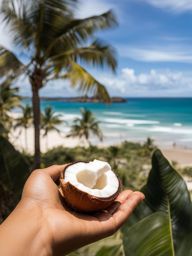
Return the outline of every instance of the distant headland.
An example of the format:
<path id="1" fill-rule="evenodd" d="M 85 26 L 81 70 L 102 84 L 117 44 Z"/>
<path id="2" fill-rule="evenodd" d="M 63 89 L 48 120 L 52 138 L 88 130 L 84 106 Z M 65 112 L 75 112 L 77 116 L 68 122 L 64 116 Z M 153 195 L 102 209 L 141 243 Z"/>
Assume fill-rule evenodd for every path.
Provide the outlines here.
<path id="1" fill-rule="evenodd" d="M 98 98 L 92 97 L 41 97 L 41 100 L 51 101 L 66 102 L 95 102 L 93 103 L 97 102 L 101 102 Z M 114 103 L 122 103 L 127 102 L 127 99 L 122 97 L 111 97 L 111 102 Z M 23 99 L 28 99 L 31 97 L 23 97 Z"/>

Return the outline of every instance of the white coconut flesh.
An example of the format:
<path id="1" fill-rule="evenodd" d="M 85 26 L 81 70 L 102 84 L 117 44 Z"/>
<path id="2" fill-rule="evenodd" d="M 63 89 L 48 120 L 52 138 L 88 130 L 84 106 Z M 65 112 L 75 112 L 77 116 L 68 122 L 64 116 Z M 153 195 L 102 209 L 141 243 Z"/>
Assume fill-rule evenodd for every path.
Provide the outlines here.
<path id="1" fill-rule="evenodd" d="M 111 166 L 106 162 L 98 160 L 95 160 L 88 163 L 80 162 L 71 165 L 66 168 L 65 173 L 64 181 L 69 183 L 77 188 L 77 189 L 97 197 L 105 198 L 109 197 L 113 195 L 118 191 L 119 187 L 119 181 L 115 174 L 111 169 Z"/>

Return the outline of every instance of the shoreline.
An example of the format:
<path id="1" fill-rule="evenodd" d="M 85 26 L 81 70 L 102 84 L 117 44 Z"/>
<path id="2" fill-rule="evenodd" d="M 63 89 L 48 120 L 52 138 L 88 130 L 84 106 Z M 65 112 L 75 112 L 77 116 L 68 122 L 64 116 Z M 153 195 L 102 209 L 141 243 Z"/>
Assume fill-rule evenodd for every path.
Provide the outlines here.
<path id="1" fill-rule="evenodd" d="M 49 101 L 64 102 L 73 103 L 77 102 L 78 103 L 105 103 L 99 99 L 95 97 L 63 97 L 44 97 L 43 95 L 40 99 L 45 101 Z M 113 103 L 123 103 L 128 101 L 127 98 L 118 96 L 114 96 L 110 97 L 110 102 Z M 23 99 L 31 99 L 31 97 L 23 97 Z"/>
<path id="2" fill-rule="evenodd" d="M 179 167 L 183 167 L 192 166 L 192 149 L 180 146 L 167 145 L 158 143 L 159 142 L 154 141 L 154 143 L 163 153 L 169 161 L 176 162 Z M 43 136 L 43 133 L 41 133 L 41 152 L 45 153 L 46 151 L 58 146 L 71 147 L 82 146 L 82 140 L 75 138 L 66 138 L 66 133 L 62 132 L 58 133 L 53 131 L 48 134 L 48 137 Z M 10 140 L 16 148 L 21 151 L 25 150 L 29 153 L 33 154 L 33 147 L 34 143 L 33 141 L 34 135 L 33 128 L 27 128 L 26 135 L 24 129 L 16 129 L 11 132 Z M 99 147 L 107 147 L 113 145 L 118 145 L 122 142 L 111 141 L 107 143 L 107 140 L 103 142 L 98 141 L 97 139 L 92 140 L 93 144 Z M 129 141 L 135 143 L 139 143 L 141 144 L 145 141 L 140 141 L 132 140 L 129 138 L 122 138 L 122 141 Z M 27 142 L 26 140 L 26 136 L 27 134 Z M 26 143 L 28 144 L 26 148 Z"/>

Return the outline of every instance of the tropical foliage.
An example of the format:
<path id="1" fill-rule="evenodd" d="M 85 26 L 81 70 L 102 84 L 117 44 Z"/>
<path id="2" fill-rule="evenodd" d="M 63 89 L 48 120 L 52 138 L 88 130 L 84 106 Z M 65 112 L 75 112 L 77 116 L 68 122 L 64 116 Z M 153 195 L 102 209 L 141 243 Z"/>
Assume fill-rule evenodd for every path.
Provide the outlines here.
<path id="1" fill-rule="evenodd" d="M 46 146 L 48 150 L 48 133 L 51 131 L 57 131 L 59 134 L 60 130 L 58 129 L 58 125 L 62 124 L 64 122 L 61 119 L 61 115 L 54 113 L 53 109 L 51 107 L 47 107 L 43 110 L 45 111 L 41 113 L 41 128 L 44 132 L 43 136 L 46 136 Z"/>
<path id="2" fill-rule="evenodd" d="M 123 237 L 125 252 L 126 255 L 142 256 L 170 256 L 174 255 L 178 256 L 187 255 L 192 255 L 192 246 L 191 242 L 192 238 L 192 205 L 190 195 L 186 185 L 182 178 L 173 168 L 158 149 L 154 154 L 152 160 L 152 168 L 148 178 L 147 184 L 142 189 L 145 195 L 145 200 L 136 210 L 123 229 Z"/>
<path id="3" fill-rule="evenodd" d="M 154 141 L 152 138 L 148 137 L 146 140 L 146 142 L 144 144 L 147 149 L 152 150 L 155 148 Z"/>
<path id="4" fill-rule="evenodd" d="M 3 82 L 0 85 L 0 128 L 0 134 L 4 136 L 4 137 L 8 137 L 8 136 L 13 125 L 13 119 L 10 115 L 10 111 L 14 109 L 15 108 L 20 106 L 20 101 L 21 99 L 19 95 L 18 94 L 18 88 L 11 85 L 11 81 L 8 80 Z"/>
<path id="5" fill-rule="evenodd" d="M 71 255 L 92 255 L 96 256 L 98 252 L 105 251 L 100 255 L 109 256 L 113 256 L 112 251 L 116 250 L 116 256 L 128 255 L 139 256 L 170 256 L 191 255 L 192 246 L 190 242 L 192 238 L 192 206 L 189 192 L 183 179 L 174 169 L 158 149 L 155 151 L 152 158 L 152 168 L 150 172 L 150 154 L 148 149 L 145 144 L 142 146 L 138 144 L 126 142 L 116 148 L 103 148 L 99 149 L 95 147 L 91 147 L 87 150 L 82 148 L 70 149 L 61 149 L 63 148 L 54 149 L 44 155 L 44 161 L 47 162 L 49 160 L 54 163 L 65 161 L 73 161 L 99 158 L 111 162 L 115 153 L 117 161 L 117 171 L 121 179 L 126 187 L 131 187 L 134 189 L 142 188 L 146 198 L 144 202 L 138 207 L 122 230 L 121 235 L 111 237 L 110 240 L 106 239 L 91 246 L 83 248 Z M 184 172 L 191 176 L 190 168 L 182 171 Z M 122 241 L 123 243 L 123 248 L 124 254 L 122 251 Z"/>
<path id="6" fill-rule="evenodd" d="M 81 147 L 70 148 L 60 147 L 54 148 L 42 155 L 42 163 L 44 166 L 48 166 L 52 164 L 61 164 L 69 162 L 80 161 L 85 161 L 89 160 L 100 159 L 108 162 L 112 164 L 113 168 L 117 173 L 120 177 L 125 187 L 129 187 L 134 189 L 142 187 L 145 183 L 149 172 L 150 164 L 151 153 L 145 146 L 138 143 L 125 142 L 118 146 L 115 153 L 115 162 L 116 170 L 113 165 L 114 163 L 114 153 L 111 147 L 102 148 L 91 145 L 89 148 Z"/>
<path id="7" fill-rule="evenodd" d="M 24 156 L 23 156 L 9 143 L 7 139 L 1 136 L 0 137 L 0 223 L 9 214 L 11 210 L 13 210 L 17 203 L 20 198 L 24 183 L 26 179 L 29 174 L 29 164 Z"/>
<path id="8" fill-rule="evenodd" d="M 114 255 L 119 256 L 129 255 L 136 256 L 173 256 L 192 255 L 192 249 L 191 241 L 192 237 L 192 205 L 189 192 L 185 183 L 181 176 L 175 171 L 159 150 L 156 150 L 153 155 L 152 160 L 152 168 L 149 174 L 146 185 L 141 189 L 145 195 L 145 200 L 135 211 L 124 226 L 121 233 L 121 237 L 111 237 L 111 243 L 108 243 L 108 239 L 104 240 L 102 244 L 96 243 L 93 245 L 77 251 L 73 255 L 79 256 L 82 255 L 87 255 L 88 252 L 95 256 L 110 256 Z M 123 252 L 122 249 L 121 238 L 123 242 Z"/>
<path id="9" fill-rule="evenodd" d="M 40 163 L 40 105 L 39 90 L 50 81 L 56 79 L 68 79 L 73 87 L 81 90 L 83 94 L 90 93 L 105 101 L 109 101 L 109 95 L 103 84 L 96 80 L 82 65 L 85 63 L 94 66 L 108 66 L 113 72 L 116 67 L 116 61 L 114 51 L 111 46 L 101 42 L 100 40 L 95 40 L 95 32 L 109 28 L 117 24 L 116 20 L 112 12 L 109 11 L 100 15 L 81 19 L 75 18 L 75 9 L 80 1 L 74 0 L 69 1 L 65 0 L 39 0 L 35 1 L 23 0 L 2 0 L 1 13 L 7 26 L 7 30 L 11 30 L 14 48 L 18 52 L 10 51 L 1 45 L 0 50 L 0 75 L 7 78 L 14 76 L 27 76 L 30 82 L 32 91 L 32 98 L 35 138 L 35 163 L 37 167 Z"/>
<path id="10" fill-rule="evenodd" d="M 80 118 L 76 118 L 73 122 L 70 133 L 69 132 L 68 137 L 80 137 L 78 138 L 83 139 L 88 143 L 89 147 L 91 143 L 90 141 L 90 137 L 92 133 L 94 135 L 96 136 L 101 140 L 103 139 L 103 135 L 101 130 L 99 126 L 99 121 L 97 121 L 95 117 L 91 111 L 86 109 L 81 109 L 81 116 Z"/>
<path id="11" fill-rule="evenodd" d="M 113 236 L 83 248 L 71 254 L 78 256 L 82 255 L 105 256 L 122 256 L 126 255 L 141 256 L 174 256 L 191 255 L 192 251 L 191 241 L 192 237 L 192 206 L 189 192 L 182 178 L 164 157 L 159 150 L 156 150 L 152 158 L 152 168 L 149 173 L 150 163 L 150 154 L 148 149 L 143 145 L 125 142 L 116 148 L 103 148 L 91 147 L 86 149 L 81 147 L 73 148 L 64 148 L 60 147 L 52 150 L 43 155 L 42 159 L 45 166 L 56 163 L 60 163 L 98 158 L 105 160 L 109 158 L 111 151 L 111 159 L 116 155 L 117 172 L 123 181 L 126 187 L 138 188 L 143 185 L 142 191 L 145 193 L 145 200 L 135 211 L 122 230 Z M 1 206 L 1 218 L 4 218 L 14 206 L 18 199 L 14 197 L 16 191 L 20 192 L 29 169 L 26 159 L 27 157 L 30 163 L 30 157 L 25 156 L 25 158 L 14 149 L 4 138 L 0 138 L 0 174 Z M 6 206 L 7 196 L 10 200 Z M 16 169 L 19 175 L 14 174 Z"/>
<path id="12" fill-rule="evenodd" d="M 15 130 L 16 128 L 20 128 L 23 129 L 24 127 L 25 133 L 25 144 L 26 150 L 28 149 L 27 136 L 27 130 L 32 124 L 33 119 L 32 116 L 32 110 L 31 106 L 28 105 L 28 104 L 24 106 L 21 106 L 21 111 L 22 109 L 21 116 L 19 117 L 15 120 L 16 124 L 14 126 Z"/>

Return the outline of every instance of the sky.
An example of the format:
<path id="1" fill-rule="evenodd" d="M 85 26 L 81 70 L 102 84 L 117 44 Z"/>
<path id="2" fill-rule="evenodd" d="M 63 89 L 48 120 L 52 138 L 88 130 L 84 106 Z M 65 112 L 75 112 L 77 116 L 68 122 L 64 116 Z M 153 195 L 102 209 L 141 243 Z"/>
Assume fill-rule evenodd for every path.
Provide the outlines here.
<path id="1" fill-rule="evenodd" d="M 107 68 L 103 70 L 90 68 L 89 70 L 98 80 L 104 84 L 112 96 L 143 97 L 182 97 L 192 96 L 192 0 L 93 0 L 89 1 L 85 0 L 79 0 L 80 4 L 76 14 L 77 17 L 84 18 L 93 15 L 102 13 L 110 9 L 114 11 L 119 24 L 117 27 L 97 34 L 100 39 L 110 44 L 115 48 L 118 62 L 118 66 L 116 74 L 112 74 Z M 76 96 L 77 92 L 70 88 L 68 82 L 60 81 L 53 81 L 40 91 L 42 96 Z M 11 40 L 4 28 L 0 25 L 0 43 L 11 49 L 12 47 Z M 21 95 L 30 95 L 30 88 L 27 84 L 27 81 L 21 81 Z"/>

